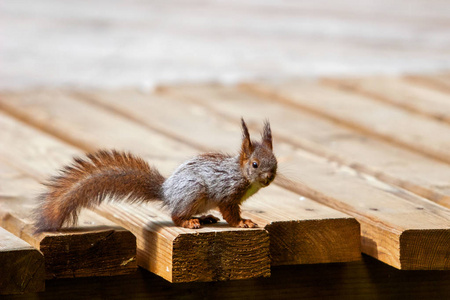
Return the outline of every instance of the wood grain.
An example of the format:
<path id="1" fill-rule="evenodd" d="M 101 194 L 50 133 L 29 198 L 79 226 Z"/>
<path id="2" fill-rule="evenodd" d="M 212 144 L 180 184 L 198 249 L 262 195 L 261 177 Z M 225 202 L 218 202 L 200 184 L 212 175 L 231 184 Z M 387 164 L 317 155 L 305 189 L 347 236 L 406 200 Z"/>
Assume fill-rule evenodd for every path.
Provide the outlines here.
<path id="1" fill-rule="evenodd" d="M 138 242 L 138 264 L 143 267 L 173 283 L 203 281 L 215 281 L 245 279 L 256 277 L 266 277 L 270 275 L 269 245 L 269 237 L 266 231 L 259 229 L 246 230 L 231 228 L 224 223 L 195 230 L 177 227 L 171 222 L 170 214 L 161 212 L 159 205 L 146 204 L 132 207 L 124 204 L 116 204 L 112 205 L 104 205 L 96 211 L 107 217 L 128 228 L 136 235 Z"/>
<path id="2" fill-rule="evenodd" d="M 0 262 L 2 275 L 0 278 L 0 295 L 11 294 L 18 294 L 44 291 L 45 286 L 45 280 L 44 257 L 40 252 L 24 241 L 18 238 L 9 232 L 2 228 L 0 228 Z"/>
<path id="3" fill-rule="evenodd" d="M 449 269 L 450 265 L 448 244 L 450 243 L 450 210 L 446 209 L 431 202 L 419 198 L 413 202 L 397 195 L 404 192 L 395 187 L 380 183 L 376 179 L 359 174 L 348 168 L 330 165 L 327 161 L 313 157 L 309 154 L 286 145 L 284 149 L 279 150 L 280 155 L 301 171 L 297 173 L 294 181 L 298 184 L 287 186 L 294 190 L 324 204 L 354 216 L 361 223 L 362 248 L 363 252 L 379 259 L 384 262 L 401 269 Z"/>
<path id="4" fill-rule="evenodd" d="M 295 184 L 279 183 L 284 186 L 331 207 L 354 216 L 361 223 L 362 247 L 363 252 L 379 259 L 384 262 L 401 269 L 448 269 L 450 265 L 448 244 L 450 240 L 450 210 L 411 194 L 399 188 L 381 182 L 372 177 L 360 173 L 354 170 L 336 163 L 331 163 L 327 160 L 301 150 L 286 142 L 277 142 L 275 150 L 282 162 L 297 172 L 291 177 Z M 176 95 L 182 97 L 183 93 L 187 94 L 186 99 L 190 99 L 197 104 L 204 104 L 205 114 L 227 117 L 230 123 L 237 118 L 236 114 L 248 113 L 253 106 L 249 104 L 247 111 L 243 100 L 230 97 L 219 97 L 220 92 L 213 97 L 209 94 L 196 97 L 188 93 L 189 89 L 180 89 Z M 208 125 L 203 131 L 209 131 L 211 136 L 218 133 L 219 129 Z M 222 99 L 215 103 L 216 110 L 210 109 L 210 99 Z M 262 125 L 253 122 L 248 125 L 254 129 Z M 224 118 L 221 122 L 224 127 L 226 122 Z M 230 109 L 221 109 L 228 105 Z M 271 107 L 266 107 L 267 111 L 271 111 Z M 423 249 L 424 252 L 418 252 L 417 249 Z M 432 262 L 428 259 L 433 256 Z"/>
<path id="5" fill-rule="evenodd" d="M 114 210 L 112 206 L 106 206 L 95 211 L 101 214 L 125 227 L 136 235 L 137 241 L 137 262 L 141 266 L 172 282 L 206 281 L 240 279 L 266 276 L 270 276 L 269 238 L 268 233 L 262 228 L 251 230 L 230 228 L 222 223 L 219 227 L 208 227 L 198 231 L 174 227 L 168 214 L 152 210 L 145 215 L 146 210 L 141 207 L 136 208 L 128 207 Z M 2 159 L 6 158 L 36 178 L 40 178 L 55 171 L 46 154 L 52 149 L 57 149 L 60 156 L 67 160 L 75 153 L 81 154 L 76 149 L 32 128 L 3 115 L 0 121 L 11 139 L 5 138 L 11 148 L 20 148 L 20 151 L 6 151 L 0 152 Z M 72 259 L 84 259 L 89 253 L 84 256 L 79 255 L 75 252 Z M 60 249 L 61 243 L 54 242 L 47 245 L 55 245 L 55 252 Z M 32 151 L 34 145 L 39 145 L 42 152 Z M 66 267 L 58 271 L 72 273 L 71 269 Z M 78 124 L 72 123 L 74 129 L 67 132 L 78 133 L 75 129 Z M 58 232 L 50 236 L 59 237 L 62 233 Z M 28 228 L 26 233 L 19 233 L 25 235 L 29 234 Z M 233 244 L 224 249 L 226 244 Z M 20 136 L 20 140 L 12 137 Z M 57 118 L 51 118 L 55 123 Z M 160 153 L 160 159 L 165 155 Z M 80 222 L 75 230 L 82 224 Z M 191 247 L 185 246 L 191 243 Z"/>
<path id="6" fill-rule="evenodd" d="M 71 96 L 60 90 L 33 90 L 21 93 L 3 93 L 0 102 L 0 108 L 12 116 L 54 136 L 69 144 L 90 153 L 100 148 L 104 148 L 130 151 L 149 160 L 154 164 L 161 165 L 162 173 L 170 173 L 178 164 L 174 161 L 183 161 L 191 155 L 192 149 L 180 144 L 161 134 L 149 132 L 143 127 L 133 124 L 99 109 L 92 116 L 92 107 L 73 100 Z M 68 162 L 72 156 L 79 154 L 79 150 L 70 147 L 65 151 L 58 149 L 54 149 L 55 154 L 60 153 L 67 153 L 71 155 L 60 154 L 59 156 L 64 156 L 66 160 L 57 157 L 57 161 L 51 158 L 45 160 L 47 163 L 50 159 L 55 169 Z M 77 112 L 71 115 L 70 111 Z M 146 139 L 140 138 L 146 135 Z"/>
<path id="7" fill-rule="evenodd" d="M 148 106 L 152 103 L 163 103 L 168 107 L 183 107 L 183 112 L 190 113 L 194 121 L 201 116 L 204 123 L 211 124 L 224 128 L 224 134 L 231 132 L 214 115 L 236 120 L 245 115 L 247 121 L 255 127 L 260 126 L 261 118 L 267 117 L 271 121 L 275 138 L 294 145 L 334 161 L 371 175 L 387 183 L 401 187 L 446 207 L 450 208 L 450 187 L 448 183 L 450 176 L 450 166 L 439 161 L 398 146 L 351 129 L 345 126 L 340 126 L 334 122 L 307 112 L 287 107 L 281 103 L 245 93 L 234 87 L 227 87 L 215 85 L 186 85 L 175 88 L 161 88 L 160 95 L 172 95 L 176 97 L 165 97 L 164 101 L 158 101 L 151 96 L 139 95 L 136 91 L 131 98 L 142 98 L 141 102 Z M 153 104 L 150 110 L 158 111 L 152 119 L 157 121 L 158 125 L 167 127 L 165 120 L 171 116 L 170 127 L 180 132 L 185 128 L 189 131 L 193 130 L 202 133 L 191 137 L 191 143 L 201 144 L 201 139 L 196 138 L 203 135 L 203 126 L 198 122 L 191 121 L 187 124 L 182 124 L 174 119 L 182 117 L 171 112 L 170 116 L 166 116 Z M 111 101 L 111 106 L 121 101 L 115 101 L 114 94 L 118 94 L 117 98 L 126 97 L 121 92 L 106 94 L 104 102 L 105 106 Z M 140 116 L 134 118 L 138 121 L 146 122 L 145 108 L 141 105 L 135 114 Z M 225 147 L 227 143 L 209 135 L 209 140 L 213 139 L 221 147 Z M 209 118 L 203 117 L 209 114 L 214 114 Z M 233 138 L 230 133 L 226 138 Z M 154 99 L 147 102 L 143 99 Z M 140 101 L 135 101 L 137 106 Z"/>
<path id="8" fill-rule="evenodd" d="M 88 211 L 83 212 L 80 216 L 79 227 L 75 228 L 69 228 L 57 233 L 44 233 L 34 236 L 31 215 L 35 204 L 34 199 L 35 193 L 41 188 L 37 181 L 28 176 L 13 169 L 4 163 L 0 162 L 2 188 L 0 192 L 0 222 L 1 226 L 28 242 L 43 253 L 45 258 L 45 275 L 47 279 L 58 278 L 68 278 L 90 276 L 108 276 L 130 274 L 136 271 L 136 244 L 135 237 L 129 232 L 100 216 Z"/>
<path id="9" fill-rule="evenodd" d="M 253 220 L 258 224 L 268 230 L 271 238 L 271 256 L 273 265 L 285 264 L 338 262 L 359 259 L 359 231 L 358 224 L 351 218 L 308 199 L 282 189 L 272 186 L 261 191 L 243 206 L 244 216 Z M 239 127 L 235 124 L 231 125 L 222 122 L 213 115 L 204 114 L 200 106 L 194 106 L 190 103 L 174 102 L 164 98 L 142 94 L 128 90 L 127 91 L 102 92 L 85 94 L 77 93 L 78 99 L 87 102 L 93 101 L 103 108 L 132 120 L 151 129 L 204 151 L 210 151 L 216 148 L 232 154 L 239 147 L 240 139 Z M 207 130 L 211 126 L 219 126 L 222 132 L 213 134 Z M 130 99 L 132 106 L 127 105 L 121 100 L 125 98 Z"/>
<path id="10" fill-rule="evenodd" d="M 360 131 L 424 154 L 450 164 L 450 141 L 446 138 L 450 131 L 450 125 L 405 111 L 366 97 L 323 86 L 314 82 L 292 81 L 287 83 L 263 84 L 253 84 L 243 85 L 245 89 L 258 95 L 279 101 L 297 109 L 305 110 Z"/>
<path id="11" fill-rule="evenodd" d="M 335 86 L 345 91 L 352 91 L 365 96 L 420 114 L 434 118 L 434 119 L 450 123 L 450 95 L 442 92 L 438 90 L 416 84 L 400 77 L 391 77 L 386 76 L 382 77 L 349 78 L 341 79 L 325 79 L 320 81 L 331 86 Z"/>

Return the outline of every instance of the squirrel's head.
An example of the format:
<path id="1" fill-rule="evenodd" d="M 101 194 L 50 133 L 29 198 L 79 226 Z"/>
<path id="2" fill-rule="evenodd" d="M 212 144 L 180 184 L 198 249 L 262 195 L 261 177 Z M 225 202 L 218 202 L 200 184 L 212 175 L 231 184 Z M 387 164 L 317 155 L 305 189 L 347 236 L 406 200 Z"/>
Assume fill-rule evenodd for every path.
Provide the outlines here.
<path id="1" fill-rule="evenodd" d="M 245 177 L 252 183 L 258 183 L 263 187 L 268 186 L 275 178 L 277 170 L 277 159 L 273 153 L 272 140 L 272 136 L 269 122 L 267 120 L 264 124 L 264 128 L 261 142 L 256 142 L 251 140 L 245 121 L 241 119 L 243 137 L 240 155 L 240 162 L 242 171 Z"/>

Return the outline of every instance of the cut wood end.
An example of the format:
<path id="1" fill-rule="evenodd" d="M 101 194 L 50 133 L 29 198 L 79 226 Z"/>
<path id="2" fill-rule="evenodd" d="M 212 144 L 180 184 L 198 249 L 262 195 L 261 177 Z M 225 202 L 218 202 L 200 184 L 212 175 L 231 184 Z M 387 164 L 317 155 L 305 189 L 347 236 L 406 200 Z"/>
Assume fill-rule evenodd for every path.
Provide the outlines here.
<path id="1" fill-rule="evenodd" d="M 335 219 L 306 220 L 279 222 L 273 222 L 266 227 L 271 239 L 270 250 L 273 265 L 310 264 L 322 263 L 345 262 L 356 261 L 361 259 L 360 235 L 360 224 L 353 218 L 339 218 Z"/>
<path id="2" fill-rule="evenodd" d="M 245 229 L 238 230 L 211 232 L 204 232 L 196 234 L 186 234 L 180 235 L 173 241 L 173 251 L 172 282 L 217 281 L 245 279 L 270 276 L 269 237 L 267 231 L 260 229 Z"/>
<path id="3" fill-rule="evenodd" d="M 2 274 L 7 276 L 0 276 L 0 295 L 13 294 L 17 294 L 44 291 L 45 285 L 45 279 L 44 258 L 42 254 L 27 243 L 1 228 L 0 229 L 0 263 Z"/>
<path id="4" fill-rule="evenodd" d="M 60 278 L 68 278 L 98 276 L 110 276 L 130 274 L 134 273 L 137 268 L 136 255 L 136 237 L 130 232 L 122 229 L 114 230 L 106 230 L 87 232 L 86 231 L 61 234 L 45 233 L 40 243 L 40 249 L 44 255 L 45 261 L 46 275 L 47 279 Z"/>
<path id="5" fill-rule="evenodd" d="M 450 270 L 450 229 L 435 229 L 417 230 L 407 230 L 402 233 L 400 237 L 400 259 L 401 269 L 408 270 Z"/>

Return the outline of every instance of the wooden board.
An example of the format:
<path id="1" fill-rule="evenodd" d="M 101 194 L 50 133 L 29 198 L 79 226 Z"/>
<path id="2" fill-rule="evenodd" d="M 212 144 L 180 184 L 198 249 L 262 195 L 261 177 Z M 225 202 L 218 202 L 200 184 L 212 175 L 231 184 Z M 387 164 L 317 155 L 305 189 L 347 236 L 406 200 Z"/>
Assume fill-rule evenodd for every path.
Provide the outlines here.
<path id="1" fill-rule="evenodd" d="M 177 87 L 165 91 L 176 96 L 176 98 L 166 98 L 162 107 L 158 109 L 160 101 L 146 101 L 148 106 L 153 103 L 151 110 L 156 111 L 154 121 L 161 127 L 165 126 L 167 132 L 166 120 L 171 117 L 170 122 L 173 132 L 167 133 L 172 135 L 176 132 L 180 132 L 185 128 L 189 131 L 194 130 L 202 132 L 204 125 L 190 121 L 188 125 L 176 121 L 182 117 L 173 113 L 168 116 L 162 112 L 167 107 L 183 107 L 183 112 L 191 112 L 193 119 L 203 117 L 203 123 L 208 122 L 223 127 L 225 126 L 213 115 L 230 116 L 236 121 L 240 116 L 246 116 L 247 120 L 253 124 L 260 123 L 262 116 L 269 118 L 273 126 L 274 135 L 277 140 L 287 142 L 336 162 L 344 164 L 356 170 L 370 174 L 387 183 L 399 186 L 446 207 L 450 208 L 450 187 L 448 183 L 450 176 L 450 166 L 439 161 L 387 142 L 337 124 L 331 121 L 297 109 L 290 109 L 281 103 L 252 95 L 247 94 L 233 87 L 226 87 L 214 85 Z M 105 95 L 104 105 L 116 103 L 115 98 L 125 97 L 124 93 L 116 92 Z M 149 122 L 143 106 L 136 110 L 140 116 L 134 118 L 140 122 Z M 134 92 L 128 91 L 129 97 L 135 99 L 139 97 L 150 99 L 155 98 Z M 221 147 L 226 146 L 226 139 L 220 140 L 216 138 L 215 142 Z M 189 139 L 191 143 L 202 143 L 195 140 L 197 136 L 201 138 L 201 134 Z M 208 114 L 214 114 L 208 119 L 203 116 Z M 225 134 L 230 131 L 224 128 Z M 286 166 L 286 171 L 289 172 L 290 168 Z M 135 101 L 135 105 L 139 105 L 139 101 Z M 218 101 L 209 101 L 214 98 Z"/>
<path id="2" fill-rule="evenodd" d="M 319 263 L 348 261 L 359 259 L 359 228 L 354 219 L 300 196 L 275 187 L 270 187 L 260 192 L 243 206 L 244 216 L 256 220 L 258 224 L 267 229 L 271 237 L 271 256 L 273 265 L 304 263 Z M 190 113 L 189 104 L 175 103 L 156 97 L 149 98 L 130 92 L 126 93 L 114 92 L 112 93 L 90 93 L 88 97 L 78 94 L 78 100 L 93 100 L 103 108 L 131 119 L 148 128 L 161 133 L 205 151 L 217 148 L 231 153 L 240 146 L 240 133 L 234 129 L 239 129 L 239 124 L 233 127 L 225 123 L 229 128 L 224 127 L 221 134 L 207 136 L 202 134 L 205 127 L 204 121 L 210 125 L 217 123 L 213 116 L 206 121 L 196 115 L 192 115 L 192 122 L 185 122 L 187 116 L 181 116 L 181 112 Z M 136 110 L 130 109 L 121 101 L 125 97 L 131 101 Z M 171 113 L 167 115 L 167 110 L 173 105 L 177 105 L 178 109 L 170 109 Z M 198 151 L 191 149 L 192 156 Z M 191 137 L 186 134 L 196 132 Z M 304 201 L 297 201 L 300 197 Z M 316 239 L 319 235 L 323 239 Z M 52 130 L 57 130 L 54 125 Z M 206 139 L 209 143 L 205 144 Z"/>
<path id="3" fill-rule="evenodd" d="M 168 215 L 163 213 L 155 213 L 155 209 L 144 210 L 142 207 L 136 208 L 131 207 L 113 210 L 112 206 L 95 210 L 99 213 L 120 224 L 135 234 L 137 238 L 137 261 L 143 267 L 172 282 L 206 281 L 240 279 L 266 276 L 270 276 L 269 238 L 268 233 L 262 228 L 249 230 L 226 227 L 208 227 L 199 231 L 174 227 Z M 0 123 L 7 133 L 0 135 L 1 142 L 9 145 L 8 149 L 0 149 L 0 155 L 34 177 L 39 178 L 56 171 L 52 168 L 54 163 L 47 163 L 50 159 L 47 155 L 51 149 L 57 149 L 60 156 L 68 160 L 73 153 L 77 153 L 76 149 L 38 131 L 1 114 Z M 30 234 L 30 226 L 25 226 L 24 231 L 14 233 L 27 239 Z M 39 145 L 41 151 L 33 151 L 35 145 Z M 57 237 L 61 235 L 60 231 L 49 235 Z M 222 248 L 228 243 L 233 243 L 233 247 Z M 60 272 L 73 272 L 69 269 L 65 268 Z M 20 135 L 20 139 L 12 138 Z M 16 212 L 17 208 L 11 210 Z"/>
<path id="4" fill-rule="evenodd" d="M 41 188 L 37 181 L 26 175 L 11 168 L 4 163 L 0 161 L 0 177 L 1 181 L 0 200 L 0 225 L 37 248 L 45 255 L 45 275 L 47 279 L 58 278 L 66 278 L 90 276 L 108 276 L 130 274 L 135 272 L 137 267 L 136 260 L 136 244 L 135 237 L 129 232 L 100 216 L 87 210 L 80 215 L 79 228 L 70 228 L 57 233 L 44 233 L 37 235 L 33 235 L 32 222 L 31 218 L 32 210 L 35 205 L 34 196 Z M 3 130 L 8 130 L 2 116 L 0 120 Z M 0 138 L 3 144 L 2 133 Z"/>
<path id="5" fill-rule="evenodd" d="M 298 170 L 291 176 L 296 185 L 279 183 L 324 204 L 352 215 L 361 223 L 362 245 L 363 252 L 373 256 L 393 266 L 403 269 L 449 269 L 450 265 L 448 244 L 450 243 L 450 210 L 444 208 L 393 186 L 382 183 L 370 176 L 364 176 L 349 168 L 330 163 L 326 160 L 296 148 L 287 143 L 278 142 L 275 149 L 281 160 L 293 170 Z M 197 94 L 195 103 L 204 105 L 205 115 L 225 116 L 231 121 L 237 119 L 236 114 L 246 115 L 247 111 L 251 115 L 252 105 L 245 109 L 241 101 L 226 100 L 234 98 L 220 97 L 220 92 L 213 97 Z M 229 106 L 228 110 L 218 108 L 209 110 L 211 98 L 220 99 L 217 105 Z M 209 132 L 209 136 L 218 135 L 218 129 L 209 124 L 203 128 L 204 132 Z M 189 99 L 194 99 L 193 94 L 189 94 L 189 89 L 180 89 L 172 95 L 181 96 L 186 93 Z M 255 118 L 250 118 L 249 124 L 252 128 L 261 127 L 256 122 Z M 166 93 L 170 94 L 171 89 L 166 89 Z M 179 106 L 173 106 L 172 112 Z M 221 120 L 221 124 L 225 124 L 226 120 Z M 209 140 L 207 135 L 205 141 Z"/>
<path id="6" fill-rule="evenodd" d="M 445 93 L 450 94 L 450 77 L 448 73 L 438 73 L 440 74 L 418 75 L 410 75 L 405 77 L 405 79 L 415 84 L 420 85 L 444 92 Z"/>
<path id="7" fill-rule="evenodd" d="M 390 104 L 397 106 L 404 109 L 431 117 L 435 119 L 450 123 L 450 95 L 435 89 L 430 88 L 425 86 L 416 84 L 404 78 L 398 77 L 386 77 L 347 78 L 343 79 L 327 79 L 320 81 L 331 86 L 334 86 L 346 91 L 350 91 Z"/>
<path id="8" fill-rule="evenodd" d="M 287 83 L 261 84 L 253 84 L 243 85 L 243 89 L 258 95 L 279 101 L 296 109 L 305 110 L 368 134 L 419 152 L 450 164 L 450 141 L 448 137 L 450 130 L 450 125 L 391 106 L 363 96 L 341 91 L 312 82 L 298 81 L 292 81 Z"/>
<path id="9" fill-rule="evenodd" d="M 9 232 L 2 228 L 0 228 L 0 263 L 2 275 L 0 277 L 0 295 L 39 292 L 44 290 L 45 286 L 45 280 L 44 257 L 39 251 L 24 241 L 18 238 Z"/>
<path id="10" fill-rule="evenodd" d="M 156 274 L 173 283 L 207 281 L 217 281 L 243 279 L 258 277 L 266 277 L 270 275 L 269 243 L 269 237 L 266 231 L 260 228 L 244 230 L 230 227 L 223 223 L 193 230 L 177 227 L 173 224 L 169 213 L 161 213 L 160 205 L 141 205 L 133 207 L 123 204 L 116 204 L 112 205 L 103 205 L 97 212 L 129 229 L 136 235 L 138 243 L 138 265 Z"/>

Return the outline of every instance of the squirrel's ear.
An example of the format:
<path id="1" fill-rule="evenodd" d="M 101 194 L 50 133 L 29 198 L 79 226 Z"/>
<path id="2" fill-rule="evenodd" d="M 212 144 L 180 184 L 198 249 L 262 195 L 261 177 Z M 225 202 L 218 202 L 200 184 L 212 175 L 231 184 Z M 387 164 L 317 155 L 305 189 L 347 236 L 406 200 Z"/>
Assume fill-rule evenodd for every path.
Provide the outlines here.
<path id="1" fill-rule="evenodd" d="M 252 153 L 254 149 L 254 147 L 250 139 L 250 136 L 245 122 L 243 118 L 241 118 L 242 132 L 243 135 L 241 151 L 241 161 L 248 160 Z"/>
<path id="2" fill-rule="evenodd" d="M 272 142 L 272 135 L 269 121 L 267 119 L 264 124 L 264 130 L 262 136 L 262 143 L 272 150 L 273 149 Z"/>

